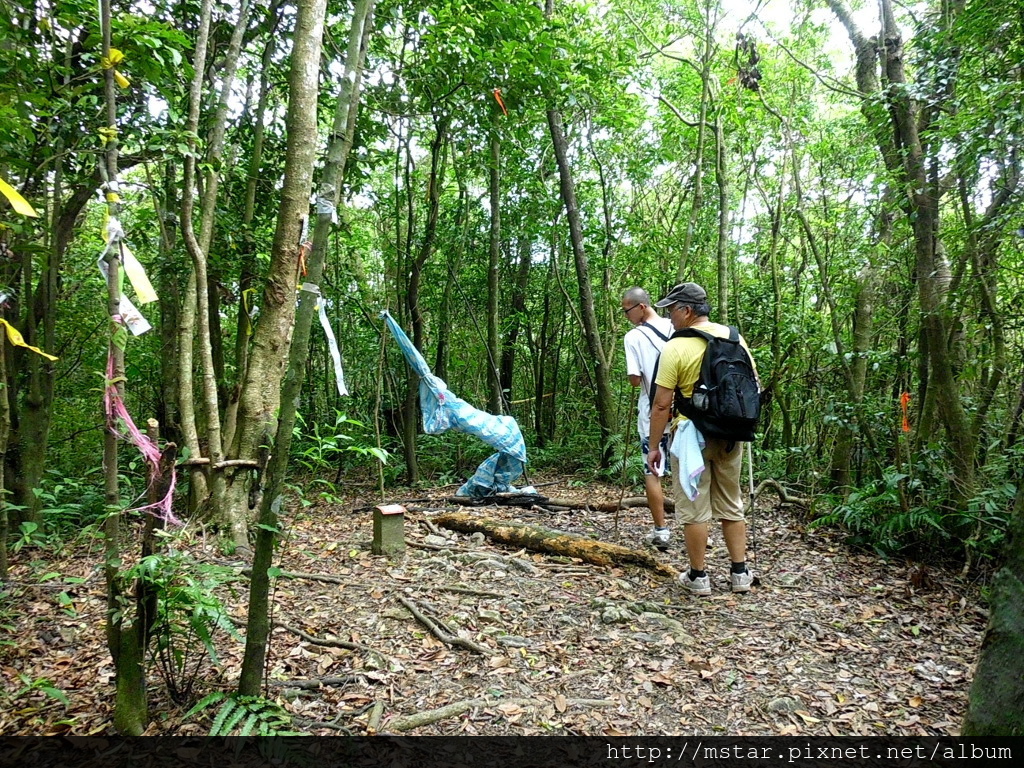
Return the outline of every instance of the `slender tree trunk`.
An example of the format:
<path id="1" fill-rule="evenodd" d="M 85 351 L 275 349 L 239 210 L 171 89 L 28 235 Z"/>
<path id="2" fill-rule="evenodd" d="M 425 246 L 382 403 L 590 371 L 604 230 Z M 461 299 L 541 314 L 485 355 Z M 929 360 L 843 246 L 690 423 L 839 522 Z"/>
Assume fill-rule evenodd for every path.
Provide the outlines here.
<path id="1" fill-rule="evenodd" d="M 179 392 L 178 333 L 180 302 L 180 287 L 174 267 L 174 258 L 177 230 L 177 219 L 170 212 L 178 209 L 176 167 L 173 161 L 168 161 L 165 166 L 163 199 L 157 214 L 161 224 L 159 246 L 160 266 L 158 272 L 160 291 L 160 325 L 161 347 L 160 362 L 161 382 L 160 386 L 161 396 L 157 406 L 157 421 L 164 426 L 165 433 L 175 444 L 181 444 L 181 428 L 178 404 Z"/>
<path id="2" fill-rule="evenodd" d="M 489 252 L 487 280 L 487 355 L 489 363 L 487 370 L 488 412 L 495 414 L 502 414 L 502 383 L 495 365 L 500 353 L 499 324 L 501 231 L 501 205 L 500 182 L 501 145 L 497 125 L 491 127 L 490 138 L 489 190 L 491 210 Z"/>
<path id="3" fill-rule="evenodd" d="M 8 545 L 9 525 L 5 474 L 11 422 L 11 410 L 8 394 L 7 363 L 6 365 L 8 341 L 5 333 L 0 339 L 0 405 L 0 583 L 6 582 L 8 573 Z M 2 317 L 2 309 L 0 309 L 0 317 Z"/>
<path id="4" fill-rule="evenodd" d="M 526 236 L 519 239 L 519 263 L 512 289 L 510 300 L 509 327 L 502 350 L 501 363 L 501 388 L 510 402 L 514 400 L 513 387 L 517 343 L 526 313 L 526 297 L 532 257 L 532 240 Z"/>
<path id="5" fill-rule="evenodd" d="M 568 145 L 565 138 L 561 115 L 557 110 L 548 110 L 548 122 L 559 170 L 561 196 L 566 212 L 578 284 L 581 314 L 588 350 L 593 362 L 593 370 L 595 385 L 595 403 L 600 431 L 602 468 L 607 468 L 613 459 L 610 439 L 615 431 L 614 412 L 614 401 L 611 390 L 609 366 L 600 337 L 587 257 L 584 249 L 582 227 L 571 168 L 568 158 Z"/>
<path id="6" fill-rule="evenodd" d="M 967 417 L 949 349 L 949 319 L 946 298 L 949 281 L 935 278 L 944 274 L 941 242 L 938 237 L 940 189 L 929 167 L 926 142 L 931 128 L 922 114 L 920 103 L 909 88 L 904 65 L 905 52 L 890 0 L 880 0 L 880 13 L 884 44 L 879 45 L 863 36 L 842 0 L 828 0 L 829 5 L 846 29 L 856 52 L 858 86 L 865 98 L 863 111 L 879 142 L 879 147 L 887 166 L 907 193 L 902 206 L 913 232 L 916 276 L 921 317 L 922 354 L 926 356 L 927 392 L 924 399 L 926 415 L 929 402 L 933 403 L 947 436 L 947 450 L 953 469 L 954 480 L 951 486 L 951 502 L 955 508 L 962 508 L 975 491 L 977 438 Z M 876 67 L 880 64 L 881 79 L 887 89 L 886 112 L 877 96 L 880 88 Z"/>
<path id="7" fill-rule="evenodd" d="M 455 163 L 456 176 L 458 181 L 459 191 L 458 218 L 455 228 L 460 234 L 453 252 L 448 255 L 446 268 L 448 277 L 445 281 L 440 312 L 434 374 L 447 382 L 449 351 L 452 327 L 451 316 L 452 288 L 461 265 L 469 233 L 469 196 L 465 181 Z"/>
<path id="8" fill-rule="evenodd" d="M 250 311 L 254 302 L 255 286 L 257 274 L 256 258 L 255 211 L 257 191 L 261 181 L 261 170 L 265 137 L 265 118 L 270 90 L 269 75 L 277 47 L 277 30 L 281 20 L 280 11 L 283 0 L 273 0 L 268 12 L 271 19 L 268 38 L 261 61 L 259 91 L 256 108 L 250 119 L 252 127 L 253 144 L 247 171 L 244 209 L 242 219 L 242 243 L 239 270 L 239 307 L 237 318 L 235 349 L 235 376 L 226 408 L 223 428 L 224 444 L 231 445 L 234 438 L 241 384 L 246 375 L 252 326 Z"/>
<path id="9" fill-rule="evenodd" d="M 195 132 L 198 126 L 200 106 L 212 10 L 212 0 L 202 0 L 198 32 L 194 57 L 194 76 L 191 85 L 188 122 L 191 136 L 188 140 L 190 152 L 186 161 L 181 204 L 181 226 L 183 236 L 193 260 L 193 267 L 189 272 L 179 314 L 178 357 L 178 404 L 181 422 L 181 437 L 191 458 L 203 457 L 196 417 L 193 383 L 199 295 L 195 266 L 197 245 L 191 222 L 195 190 Z M 206 500 L 208 492 L 208 474 L 198 466 L 193 466 L 190 472 L 190 512 L 195 512 Z"/>
<path id="10" fill-rule="evenodd" d="M 106 634 L 115 669 L 114 727 L 123 735 L 140 736 L 148 721 L 144 664 L 144 649 L 139 630 L 141 620 L 133 594 L 135 585 L 121 573 L 122 562 L 121 519 L 119 488 L 117 428 L 113 414 L 108 414 L 104 444 L 104 481 L 107 516 L 104 524 L 106 555 L 104 566 L 107 588 Z M 111 319 L 108 353 L 112 381 L 104 386 L 114 386 L 121 397 L 124 392 L 124 345 L 128 330 L 113 318 L 119 315 L 121 258 L 119 238 L 112 236 L 107 254 L 108 315 Z M 107 137 L 101 169 L 106 183 L 106 197 L 109 217 L 116 219 L 120 211 L 118 191 L 118 145 L 116 136 Z M 104 71 L 105 126 L 117 126 L 116 92 L 113 69 L 107 67 Z M 108 58 L 111 46 L 111 17 L 110 0 L 100 0 L 103 56 Z"/>
<path id="11" fill-rule="evenodd" d="M 714 43 L 712 26 L 708 23 L 706 30 L 700 75 L 701 79 L 701 97 L 699 115 L 697 122 L 697 141 L 695 155 L 693 162 L 693 194 L 677 268 L 676 283 L 686 281 L 689 260 L 695 231 L 704 202 L 703 177 L 708 125 L 708 113 L 711 102 L 711 74 L 710 70 L 712 53 Z"/>
<path id="12" fill-rule="evenodd" d="M 195 135 L 198 128 L 206 66 L 206 41 L 197 45 L 193 80 L 191 86 L 188 128 L 192 150 L 185 161 L 182 201 L 182 236 L 192 261 L 196 289 L 197 315 L 196 340 L 198 344 L 202 366 L 202 380 L 211 499 L 211 511 L 215 520 L 230 527 L 237 545 L 248 544 L 242 536 L 246 524 L 244 510 L 225 502 L 225 475 L 218 469 L 226 454 L 222 436 L 217 373 L 213 342 L 214 328 L 211 310 L 213 305 L 210 293 L 209 254 L 212 242 L 220 173 L 230 94 L 233 86 L 243 36 L 248 24 L 250 0 L 242 0 L 238 21 L 231 38 L 225 58 L 223 79 L 217 109 L 209 132 L 199 235 L 195 234 L 192 223 L 196 176 Z"/>
<path id="13" fill-rule="evenodd" d="M 280 346 L 277 361 L 261 345 L 265 319 L 276 319 L 278 330 L 287 335 L 294 316 L 294 289 L 284 283 L 268 285 L 267 304 L 274 289 L 282 296 L 270 318 L 262 318 L 256 332 L 250 374 L 262 371 L 276 376 L 275 385 L 281 385 L 280 367 L 287 361 L 288 377 L 280 394 L 283 411 L 275 426 L 276 438 L 266 474 L 267 487 L 260 504 L 259 523 L 251 581 L 246 641 L 239 686 L 240 695 L 258 695 L 262 679 L 269 633 L 269 574 L 278 524 L 277 511 L 282 502 L 279 493 L 288 461 L 288 452 L 306 358 L 310 330 L 317 297 L 313 290 L 305 289 L 301 292 L 302 312 L 296 327 L 297 352 L 292 356 L 289 345 Z M 289 151 L 282 205 L 274 251 L 282 280 L 290 273 L 297 254 L 294 247 L 300 233 L 297 223 L 306 210 L 312 185 L 318 94 L 318 76 L 327 0 L 299 0 L 292 57 L 288 119 Z M 325 248 L 332 218 L 331 212 L 323 212 L 318 219 L 319 247 L 313 246 L 309 285 L 316 286 L 322 274 Z M 337 152 L 329 158 L 324 187 L 337 200 L 341 169 Z M 239 420 L 239 435 L 266 433 L 272 413 L 257 413 L 263 423 L 250 424 L 250 419 Z M 243 398 L 240 416 L 245 414 L 250 402 Z M 338 115 L 346 107 L 339 100 Z M 237 488 L 243 486 L 236 475 Z"/>
<path id="14" fill-rule="evenodd" d="M 717 262 L 718 321 L 724 324 L 730 323 L 729 258 L 729 224 L 730 218 L 729 187 L 725 139 L 721 109 L 715 114 L 716 166 L 716 178 L 719 194 Z"/>

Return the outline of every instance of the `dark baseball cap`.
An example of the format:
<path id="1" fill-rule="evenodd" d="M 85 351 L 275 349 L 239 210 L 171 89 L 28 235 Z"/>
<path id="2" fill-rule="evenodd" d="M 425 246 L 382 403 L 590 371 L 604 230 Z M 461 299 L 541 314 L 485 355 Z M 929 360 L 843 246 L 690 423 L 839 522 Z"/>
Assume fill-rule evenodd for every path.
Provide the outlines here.
<path id="1" fill-rule="evenodd" d="M 692 305 L 698 305 L 707 301 L 707 293 L 700 285 L 690 282 L 678 284 L 672 288 L 666 296 L 655 304 L 656 308 L 664 308 L 678 303 Z"/>

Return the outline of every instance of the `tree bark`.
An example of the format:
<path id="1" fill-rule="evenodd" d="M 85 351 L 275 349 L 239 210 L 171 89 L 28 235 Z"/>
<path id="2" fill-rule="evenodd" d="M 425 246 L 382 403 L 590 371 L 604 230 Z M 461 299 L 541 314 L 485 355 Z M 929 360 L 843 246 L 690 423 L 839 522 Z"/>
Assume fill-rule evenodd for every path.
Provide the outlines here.
<path id="1" fill-rule="evenodd" d="M 595 405 L 600 430 L 601 468 L 610 467 L 613 458 L 610 438 L 615 431 L 613 411 L 614 401 L 611 390 L 609 365 L 600 337 L 588 262 L 584 247 L 582 229 L 571 166 L 568 157 L 568 145 L 565 137 L 560 111 L 548 110 L 548 122 L 559 170 L 561 196 L 566 211 L 579 291 L 580 307 L 588 351 L 593 361 L 593 376 L 595 384 Z"/>
<path id="2" fill-rule="evenodd" d="M 499 324 L 501 241 L 501 205 L 500 182 L 501 144 L 496 123 L 491 129 L 490 137 L 489 192 L 491 213 L 487 285 L 487 353 L 488 411 L 493 414 L 503 414 L 502 401 L 502 383 L 496 365 L 500 353 Z"/>
<path id="3" fill-rule="evenodd" d="M 463 513 L 445 513 L 431 518 L 432 522 L 440 526 L 464 533 L 481 532 L 498 542 L 537 551 L 581 559 L 586 562 L 606 566 L 616 564 L 635 565 L 649 569 L 662 576 L 672 577 L 677 574 L 674 568 L 660 562 L 648 553 L 571 534 L 509 521 L 489 519 Z"/>
<path id="4" fill-rule="evenodd" d="M 298 7 L 289 81 L 289 100 L 286 121 L 287 148 L 284 179 L 268 274 L 261 303 L 260 318 L 253 335 L 249 364 L 239 400 L 236 431 L 227 458 L 255 460 L 262 445 L 269 445 L 275 432 L 281 393 L 281 383 L 287 363 L 295 314 L 295 288 L 299 278 L 298 270 L 303 223 L 307 218 L 317 143 L 318 76 L 324 19 L 324 0 L 300 0 Z M 230 521 L 233 538 L 238 546 L 247 548 L 248 471 L 229 468 L 225 473 L 224 518 Z"/>
<path id="5" fill-rule="evenodd" d="M 961 731 L 961 737 L 992 736 L 1024 736 L 1024 677 L 1021 673 L 1021 661 L 1024 657 L 1024 482 L 1018 482 L 1018 488 L 1005 545 L 1006 559 L 994 578 L 991 594 L 990 621 L 984 637 L 978 662 L 970 690 L 968 709 Z"/>
<path id="6" fill-rule="evenodd" d="M 264 312 L 254 335 L 254 348 L 239 410 L 237 457 L 254 457 L 260 436 L 277 433 L 267 472 L 269 486 L 261 501 L 251 583 L 245 649 L 239 683 L 240 695 L 259 694 L 269 634 L 269 575 L 277 529 L 277 514 L 282 500 L 278 493 L 287 466 L 291 427 L 286 416 L 275 423 L 275 412 L 282 396 L 294 424 L 295 400 L 298 396 L 306 354 L 289 359 L 291 328 L 295 315 L 294 289 L 301 223 L 308 209 L 316 144 L 319 68 L 327 0 L 298 0 L 289 86 L 290 95 L 287 122 L 288 155 L 270 277 L 264 297 Z M 236 514 L 243 514 L 246 508 L 244 475 L 236 472 L 229 480 Z M 315 298 L 302 291 L 306 310 L 300 332 L 300 353 L 306 353 Z M 275 392 L 269 385 L 280 387 L 283 367 L 287 362 L 291 381 L 286 391 Z M 329 220 L 322 227 L 322 244 L 326 244 Z M 322 272 L 323 247 L 315 267 Z"/>

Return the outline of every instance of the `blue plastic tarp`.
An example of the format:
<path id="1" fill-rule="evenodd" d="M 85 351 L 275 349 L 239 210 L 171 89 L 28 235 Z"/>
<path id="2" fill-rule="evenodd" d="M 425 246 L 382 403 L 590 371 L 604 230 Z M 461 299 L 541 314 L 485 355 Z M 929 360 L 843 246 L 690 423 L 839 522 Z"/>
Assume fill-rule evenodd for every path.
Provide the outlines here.
<path id="1" fill-rule="evenodd" d="M 514 417 L 489 414 L 474 407 L 454 394 L 443 380 L 433 375 L 424 359 L 391 315 L 386 311 L 381 313 L 407 361 L 420 378 L 419 395 L 424 431 L 429 434 L 438 434 L 450 429 L 455 429 L 478 437 L 497 452 L 480 464 L 475 473 L 456 493 L 461 496 L 482 497 L 517 489 L 511 484 L 522 475 L 527 461 L 525 441 Z"/>

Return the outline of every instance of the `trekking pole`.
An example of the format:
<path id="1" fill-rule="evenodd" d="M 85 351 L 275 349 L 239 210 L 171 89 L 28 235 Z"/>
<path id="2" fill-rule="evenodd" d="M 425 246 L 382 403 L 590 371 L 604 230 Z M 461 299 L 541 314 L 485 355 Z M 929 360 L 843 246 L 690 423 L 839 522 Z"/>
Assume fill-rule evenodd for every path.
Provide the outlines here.
<path id="1" fill-rule="evenodd" d="M 747 443 L 748 482 L 749 486 L 750 522 L 751 539 L 753 558 L 753 564 L 756 571 L 757 566 L 757 554 L 756 533 L 755 516 L 754 514 L 755 508 L 753 462 L 752 443 Z"/>

